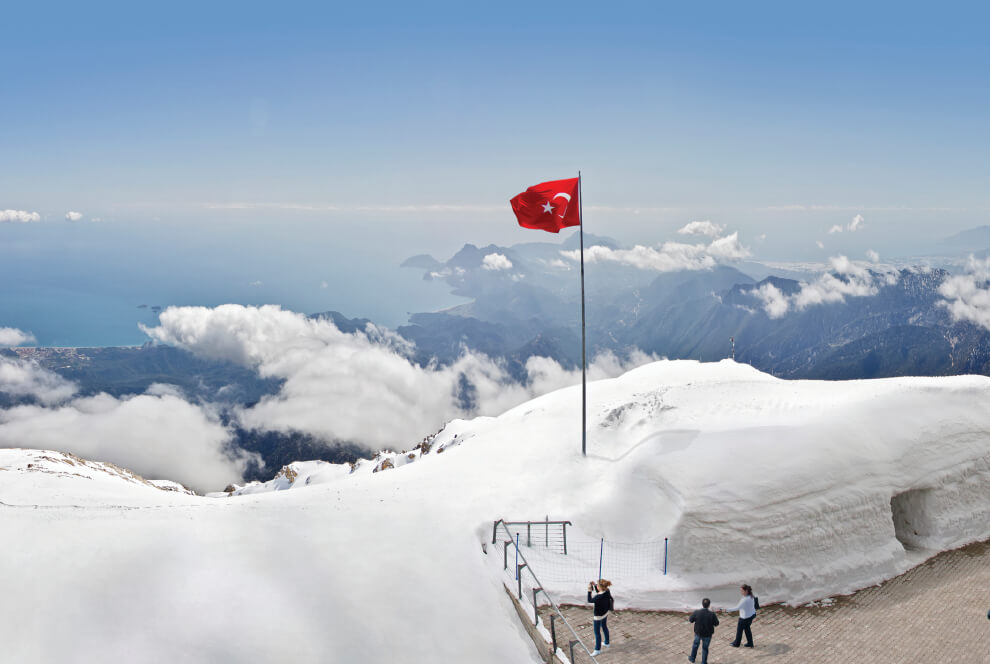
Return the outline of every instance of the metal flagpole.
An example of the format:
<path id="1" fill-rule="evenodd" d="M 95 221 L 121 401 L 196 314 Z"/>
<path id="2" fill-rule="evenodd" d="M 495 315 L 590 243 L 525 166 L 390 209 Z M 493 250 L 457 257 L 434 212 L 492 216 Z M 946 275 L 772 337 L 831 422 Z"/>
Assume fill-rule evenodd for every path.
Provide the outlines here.
<path id="1" fill-rule="evenodd" d="M 581 174 L 579 170 L 578 174 L 579 186 L 579 207 L 580 221 L 579 225 L 580 243 L 581 285 L 581 314 L 582 336 L 582 455 L 586 457 L 586 396 L 587 392 L 586 385 L 586 342 L 585 319 L 585 297 L 584 274 L 583 235 L 583 226 L 584 222 L 583 209 L 583 198 L 581 186 Z"/>

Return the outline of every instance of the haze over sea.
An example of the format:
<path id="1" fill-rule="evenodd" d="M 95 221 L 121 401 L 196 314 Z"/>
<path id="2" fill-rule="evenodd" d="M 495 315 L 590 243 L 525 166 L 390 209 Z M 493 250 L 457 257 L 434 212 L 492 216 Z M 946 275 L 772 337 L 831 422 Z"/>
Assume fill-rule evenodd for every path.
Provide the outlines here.
<path id="1" fill-rule="evenodd" d="M 438 310 L 461 302 L 444 283 L 422 281 L 422 271 L 398 267 L 410 254 L 423 252 L 412 243 L 376 242 L 372 233 L 337 232 L 309 219 L 307 223 L 283 223 L 273 229 L 255 225 L 167 226 L 126 222 L 3 224 L 0 233 L 0 324 L 32 332 L 40 346 L 107 346 L 138 345 L 148 341 L 137 323 L 157 324 L 155 308 L 171 305 L 275 304 L 304 313 L 337 310 L 349 317 L 364 317 L 391 328 L 405 323 L 410 312 Z M 383 232 L 395 231 L 386 224 L 377 227 Z"/>

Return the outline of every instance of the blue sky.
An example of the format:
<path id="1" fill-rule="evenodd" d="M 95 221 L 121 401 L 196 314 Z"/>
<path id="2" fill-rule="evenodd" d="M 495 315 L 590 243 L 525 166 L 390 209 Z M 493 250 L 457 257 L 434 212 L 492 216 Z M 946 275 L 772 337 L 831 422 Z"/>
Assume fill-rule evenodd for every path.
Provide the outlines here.
<path id="1" fill-rule="evenodd" d="M 661 241 L 689 220 L 710 219 L 737 230 L 761 257 L 807 259 L 874 248 L 886 255 L 917 252 L 935 238 L 986 222 L 990 103 L 990 47 L 985 36 L 988 10 L 977 5 L 746 3 L 269 3 L 176 3 L 17 3 L 3 8 L 4 37 L 0 42 L 0 208 L 38 212 L 47 224 L 60 224 L 69 209 L 109 225 L 99 237 L 125 251 L 139 243 L 238 245 L 284 254 L 285 269 L 292 267 L 296 238 L 357 251 L 371 264 L 426 250 L 442 257 L 465 242 L 517 242 L 536 239 L 513 223 L 506 200 L 531 183 L 585 173 L 586 229 L 630 243 Z M 821 250 L 813 243 L 857 214 L 865 216 L 864 232 Z"/>

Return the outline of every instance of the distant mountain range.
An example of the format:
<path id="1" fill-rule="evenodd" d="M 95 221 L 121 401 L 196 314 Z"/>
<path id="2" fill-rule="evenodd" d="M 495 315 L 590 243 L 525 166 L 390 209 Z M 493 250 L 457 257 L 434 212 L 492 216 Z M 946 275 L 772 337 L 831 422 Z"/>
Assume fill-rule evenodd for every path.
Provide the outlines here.
<path id="1" fill-rule="evenodd" d="M 796 279 L 768 275 L 758 282 L 738 268 L 723 265 L 711 270 L 649 273 L 626 266 L 595 264 L 588 269 L 586 314 L 589 358 L 606 349 L 622 356 L 636 349 L 673 359 L 717 360 L 730 356 L 732 337 L 737 360 L 778 376 L 790 378 L 850 379 L 908 375 L 990 374 L 990 332 L 972 324 L 952 322 L 937 290 L 949 273 L 942 268 L 900 269 L 892 286 L 879 279 L 876 294 L 797 310 L 771 319 L 754 291 L 769 283 L 785 294 L 797 293 L 802 284 Z M 534 354 L 552 357 L 568 368 L 580 365 L 580 311 L 576 263 L 561 260 L 561 251 L 573 248 L 574 236 L 561 245 L 546 243 L 478 248 L 468 244 L 446 263 L 430 263 L 429 279 L 440 275 L 461 295 L 473 300 L 440 313 L 416 314 L 398 332 L 416 344 L 418 361 L 451 362 L 467 347 L 505 360 L 515 375 L 522 378 L 525 361 Z M 973 250 L 984 237 L 990 247 L 990 226 L 947 239 L 947 243 Z M 508 257 L 513 267 L 495 272 L 483 269 L 484 256 L 495 253 Z M 616 246 L 613 241 L 588 235 L 585 246 Z M 745 265 L 758 273 L 773 272 L 765 266 L 753 262 Z M 801 274 L 796 270 L 785 270 L 790 277 Z"/>
<path id="2" fill-rule="evenodd" d="M 588 360 L 608 350 L 623 358 L 636 350 L 672 359 L 721 360 L 734 352 L 736 360 L 783 378 L 850 379 L 913 375 L 990 374 L 990 332 L 974 324 L 952 322 L 937 290 L 949 273 L 942 268 L 900 269 L 892 285 L 880 279 L 875 294 L 793 310 L 775 319 L 768 315 L 756 290 L 769 284 L 786 297 L 801 289 L 801 269 L 777 269 L 751 261 L 707 270 L 654 273 L 615 263 L 597 263 L 586 266 Z M 568 369 L 581 366 L 578 263 L 564 253 L 578 247 L 576 233 L 561 243 L 537 242 L 503 247 L 466 245 L 445 262 L 428 255 L 413 256 L 402 265 L 423 272 L 423 279 L 442 280 L 469 302 L 443 311 L 416 313 L 396 332 L 414 344 L 413 360 L 420 365 L 453 363 L 467 348 L 501 360 L 514 379 L 526 380 L 525 362 L 532 357 L 551 357 Z M 155 382 L 177 385 L 194 401 L 209 401 L 230 407 L 249 406 L 280 389 L 281 383 L 234 364 L 203 359 L 176 348 L 149 344 L 141 348 L 29 349 L 0 350 L 30 357 L 76 383 L 83 394 L 102 392 L 117 395 L 142 392 Z M 353 461 L 367 452 L 345 440 L 330 445 L 305 434 L 266 433 L 236 429 L 236 445 L 260 453 L 268 468 L 249 471 L 247 479 L 269 479 L 272 472 L 293 460 Z M 940 249 L 980 253 L 979 247 L 990 246 L 989 225 L 948 238 Z M 363 331 L 370 322 L 330 310 L 312 316 L 330 320 L 343 332 Z M 586 234 L 585 246 L 617 247 L 618 242 Z M 0 394 L 0 407 L 17 403 L 11 396 Z"/>

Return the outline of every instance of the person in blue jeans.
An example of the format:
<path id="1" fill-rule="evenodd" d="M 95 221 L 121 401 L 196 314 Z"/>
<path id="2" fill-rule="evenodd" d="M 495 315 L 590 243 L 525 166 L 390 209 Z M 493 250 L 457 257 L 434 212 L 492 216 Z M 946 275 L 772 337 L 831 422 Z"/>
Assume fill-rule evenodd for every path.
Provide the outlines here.
<path id="1" fill-rule="evenodd" d="M 743 645 L 750 648 L 754 647 L 751 624 L 756 614 L 756 600 L 753 594 L 752 587 L 744 583 L 741 587 L 741 593 L 742 597 L 738 605 L 728 610 L 731 611 L 739 610 L 739 619 L 737 625 L 737 630 L 735 640 L 729 645 L 739 648 L 744 634 L 747 642 Z"/>
<path id="2" fill-rule="evenodd" d="M 593 617 L 595 640 L 595 648 L 591 655 L 596 656 L 601 653 L 601 647 L 610 647 L 610 641 L 607 623 L 608 612 L 613 609 L 614 603 L 609 588 L 612 582 L 600 578 L 597 583 L 589 582 L 587 602 L 594 604 Z M 604 643 L 601 641 L 604 633 Z"/>
<path id="3" fill-rule="evenodd" d="M 700 643 L 702 650 L 702 664 L 707 664 L 710 642 L 714 633 L 714 629 L 719 623 L 717 616 L 713 611 L 709 610 L 710 601 L 707 597 L 702 600 L 702 608 L 697 610 L 688 618 L 689 622 L 694 623 L 694 640 L 690 656 L 688 658 L 690 662 L 694 663 Z"/>

